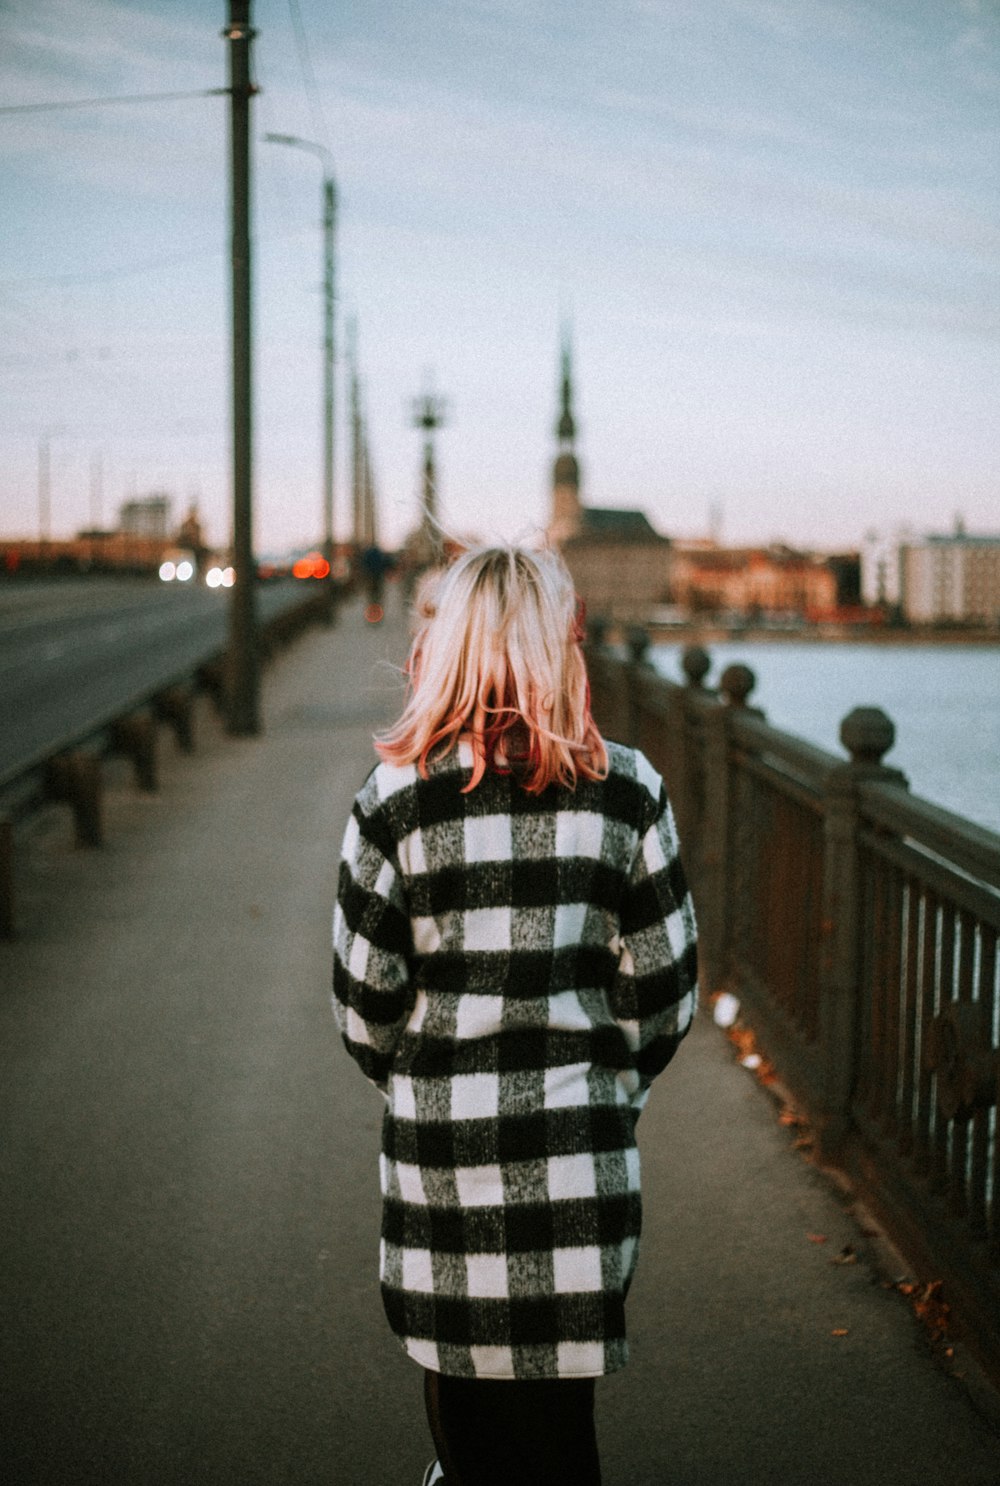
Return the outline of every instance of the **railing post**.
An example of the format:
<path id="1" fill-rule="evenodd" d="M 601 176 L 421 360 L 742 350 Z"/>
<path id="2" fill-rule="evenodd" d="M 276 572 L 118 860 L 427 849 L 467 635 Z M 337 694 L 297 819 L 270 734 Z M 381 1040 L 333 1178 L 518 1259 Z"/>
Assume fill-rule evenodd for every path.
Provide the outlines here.
<path id="1" fill-rule="evenodd" d="M 664 747 L 665 765 L 662 771 L 676 816 L 684 861 L 693 883 L 699 869 L 699 850 L 695 839 L 698 825 L 695 792 L 693 784 L 693 762 L 689 755 L 689 715 L 690 705 L 695 696 L 708 697 L 702 682 L 711 664 L 707 653 L 699 647 L 687 647 L 680 660 L 687 684 L 683 691 L 673 691 L 664 724 Z"/>
<path id="2" fill-rule="evenodd" d="M 881 708 L 856 708 L 841 721 L 840 738 L 851 760 L 830 771 L 825 787 L 823 888 L 819 977 L 819 1036 L 822 1053 L 823 1082 L 816 1112 L 815 1131 L 820 1159 L 833 1157 L 843 1143 L 851 1123 L 850 1107 L 859 1065 L 861 936 L 865 917 L 861 891 L 857 786 L 862 782 L 875 779 L 905 784 L 905 775 L 880 763 L 895 740 L 895 726 Z"/>
<path id="3" fill-rule="evenodd" d="M 638 625 L 629 629 L 626 640 L 629 657 L 629 663 L 626 669 L 628 721 L 628 743 L 634 747 L 640 746 L 640 729 L 638 686 L 641 670 L 650 666 L 648 655 L 650 643 L 647 631 Z"/>
<path id="4" fill-rule="evenodd" d="M 119 719 L 112 726 L 111 733 L 114 749 L 127 756 L 132 762 L 138 787 L 149 792 L 155 792 L 158 785 L 157 752 L 157 730 L 154 718 L 148 711 L 134 713 Z"/>
<path id="5" fill-rule="evenodd" d="M 197 674 L 198 685 L 209 694 L 215 712 L 220 716 L 225 714 L 225 672 L 222 658 L 217 656 L 200 664 Z"/>
<path id="6" fill-rule="evenodd" d="M 692 877 L 699 927 L 700 973 L 704 991 L 710 994 L 723 988 L 727 969 L 729 915 L 728 908 L 729 857 L 730 841 L 729 710 L 721 705 L 704 708 L 705 747 L 704 752 L 704 794 L 705 808 L 699 842 L 691 842 Z"/>
<path id="7" fill-rule="evenodd" d="M 740 818 L 738 792 L 732 789 L 731 742 L 733 718 L 743 711 L 763 718 L 763 713 L 747 704 L 756 683 L 755 673 L 746 665 L 729 665 L 720 677 L 720 691 L 724 705 L 705 708 L 704 793 L 700 834 L 703 844 L 701 875 L 705 907 L 701 917 L 705 947 L 704 958 L 708 990 L 721 989 L 730 977 L 745 919 L 744 907 L 754 887 L 752 866 L 756 844 L 751 820 Z"/>
<path id="8" fill-rule="evenodd" d="M 52 798 L 68 802 L 73 810 L 76 845 L 96 847 L 103 844 L 102 781 L 100 760 L 95 755 L 79 750 L 50 759 L 47 768 L 47 789 Z"/>
<path id="9" fill-rule="evenodd" d="M 194 703 L 192 687 L 179 685 L 170 688 L 158 696 L 155 701 L 156 715 L 170 723 L 173 728 L 179 749 L 187 754 L 194 751 Z"/>
<path id="10" fill-rule="evenodd" d="M 591 692 L 592 708 L 597 725 L 604 737 L 626 743 L 629 721 L 628 684 L 624 666 L 609 655 L 606 645 L 607 625 L 601 616 L 588 617 L 585 655 Z"/>

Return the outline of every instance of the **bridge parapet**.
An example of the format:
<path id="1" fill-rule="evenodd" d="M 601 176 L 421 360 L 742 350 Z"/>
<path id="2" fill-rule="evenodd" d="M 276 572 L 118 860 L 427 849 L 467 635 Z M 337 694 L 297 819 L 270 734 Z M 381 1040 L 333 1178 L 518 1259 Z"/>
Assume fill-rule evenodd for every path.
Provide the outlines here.
<path id="1" fill-rule="evenodd" d="M 1000 1378 L 1000 1049 L 1000 835 L 912 795 L 904 774 L 882 762 L 896 735 L 892 720 L 879 708 L 857 708 L 840 725 L 846 760 L 773 727 L 750 702 L 755 678 L 747 666 L 728 666 L 717 691 L 705 685 L 709 659 L 700 648 L 683 653 L 684 684 L 659 677 L 637 646 L 627 657 L 591 643 L 588 654 L 595 718 L 605 734 L 639 746 L 664 776 L 674 804 L 700 922 L 702 982 L 709 993 L 729 991 L 812 1131 L 818 1159 L 845 1171 L 858 1193 L 889 1227 L 925 1280 L 943 1279 L 953 1312 L 990 1372 Z"/>
<path id="2" fill-rule="evenodd" d="M 103 760 L 114 755 L 124 755 L 131 760 L 137 787 L 151 793 L 158 788 L 159 722 L 170 725 L 179 749 L 191 753 L 195 745 L 193 700 L 199 691 L 208 692 L 218 710 L 225 708 L 227 653 L 214 638 L 198 643 L 183 664 L 170 655 L 160 670 L 154 662 L 137 692 L 129 681 L 84 708 L 68 732 L 55 735 L 12 762 L 0 762 L 0 942 L 17 936 L 15 866 L 17 829 L 24 819 L 52 802 L 71 807 L 76 845 L 97 848 L 104 843 Z M 259 624 L 256 637 L 259 661 L 266 662 L 310 623 L 331 622 L 332 592 L 325 588 L 290 597 L 277 592 Z"/>

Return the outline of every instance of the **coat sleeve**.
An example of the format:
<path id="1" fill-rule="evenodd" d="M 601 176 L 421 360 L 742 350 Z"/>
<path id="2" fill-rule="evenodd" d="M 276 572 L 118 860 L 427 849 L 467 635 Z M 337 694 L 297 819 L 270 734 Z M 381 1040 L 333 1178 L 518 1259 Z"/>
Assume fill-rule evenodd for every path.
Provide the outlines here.
<path id="1" fill-rule="evenodd" d="M 367 1077 L 385 1093 L 394 1051 L 415 1003 L 409 972 L 411 941 L 410 924 L 394 849 L 363 809 L 358 797 L 345 833 L 339 869 L 338 893 L 333 922 L 333 1009 L 345 1046 Z"/>
<path id="2" fill-rule="evenodd" d="M 696 926 L 693 905 L 681 862 L 673 813 L 661 783 L 654 816 L 640 838 L 625 887 L 621 909 L 621 943 L 619 964 L 612 992 L 612 1010 L 632 1052 L 638 1084 L 632 1103 L 641 1109 L 654 1078 L 667 1066 L 691 1026 L 698 999 Z"/>

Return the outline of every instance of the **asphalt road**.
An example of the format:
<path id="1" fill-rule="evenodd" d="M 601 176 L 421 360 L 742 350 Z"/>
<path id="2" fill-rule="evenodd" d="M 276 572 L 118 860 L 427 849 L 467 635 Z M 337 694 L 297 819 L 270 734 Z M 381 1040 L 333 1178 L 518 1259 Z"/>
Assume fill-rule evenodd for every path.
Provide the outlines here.
<path id="1" fill-rule="evenodd" d="M 185 675 L 225 644 L 228 626 L 228 592 L 202 586 L 133 579 L 97 579 L 0 584 L 0 776 L 28 764 L 153 691 Z M 291 581 L 258 587 L 258 612 L 264 619 L 301 597 L 301 588 Z"/>

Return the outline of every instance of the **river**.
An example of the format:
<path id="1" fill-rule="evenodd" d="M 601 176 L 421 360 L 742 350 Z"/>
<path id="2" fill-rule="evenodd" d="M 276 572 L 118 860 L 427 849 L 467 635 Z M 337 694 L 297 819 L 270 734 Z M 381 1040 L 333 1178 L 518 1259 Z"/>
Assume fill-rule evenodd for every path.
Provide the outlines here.
<path id="1" fill-rule="evenodd" d="M 797 641 L 730 643 L 707 646 L 713 665 L 706 682 L 715 686 L 725 666 L 739 661 L 753 669 L 758 681 L 750 701 L 764 710 L 769 723 L 843 757 L 838 735 L 840 720 L 855 706 L 881 706 L 896 726 L 896 742 L 884 760 L 907 774 L 912 792 L 993 830 L 1000 831 L 1000 648 L 956 645 L 897 647 L 884 644 L 843 644 Z M 649 654 L 659 672 L 673 681 L 683 680 L 680 662 L 681 644 L 655 645 Z"/>

